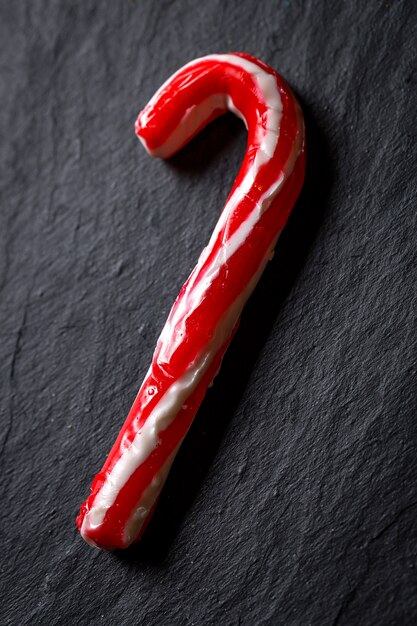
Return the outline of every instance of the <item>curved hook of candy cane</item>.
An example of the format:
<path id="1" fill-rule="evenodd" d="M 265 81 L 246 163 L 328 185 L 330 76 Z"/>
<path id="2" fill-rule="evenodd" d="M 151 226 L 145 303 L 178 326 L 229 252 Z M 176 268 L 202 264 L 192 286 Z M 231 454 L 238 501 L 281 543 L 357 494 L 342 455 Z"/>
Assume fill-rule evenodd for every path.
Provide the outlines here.
<path id="1" fill-rule="evenodd" d="M 301 150 L 304 140 L 303 117 L 299 106 L 287 84 L 274 70 L 254 57 L 240 53 L 207 56 L 193 61 L 182 68 L 163 84 L 139 115 L 135 127 L 137 135 L 151 156 L 168 158 L 177 152 L 205 126 L 214 119 L 229 110 L 243 120 L 248 130 L 248 143 L 245 157 L 236 181 L 240 182 L 244 177 L 244 173 L 252 166 L 246 185 L 250 189 L 263 165 L 275 170 L 280 164 L 283 174 L 292 172 L 295 159 Z M 281 139 L 278 155 L 276 151 L 281 126 L 285 128 L 286 137 Z M 272 162 L 273 156 L 278 157 L 278 162 Z M 263 169 L 264 178 L 269 173 Z"/>
<path id="2" fill-rule="evenodd" d="M 244 120 L 248 130 L 248 144 L 240 171 L 208 244 L 174 304 L 158 341 L 151 365 L 123 427 L 102 469 L 93 482 L 90 496 L 82 506 L 77 521 L 82 536 L 91 544 L 105 548 L 126 547 L 140 537 L 151 515 L 175 455 L 192 422 L 207 389 L 220 367 L 222 359 L 237 326 L 242 309 L 259 279 L 302 186 L 305 166 L 303 117 L 300 108 L 286 82 L 272 69 L 253 57 L 238 53 L 223 55 L 210 55 L 189 63 L 170 78 L 158 91 L 138 117 L 135 130 L 148 152 L 154 156 L 168 157 L 175 153 L 209 122 L 229 109 Z"/>

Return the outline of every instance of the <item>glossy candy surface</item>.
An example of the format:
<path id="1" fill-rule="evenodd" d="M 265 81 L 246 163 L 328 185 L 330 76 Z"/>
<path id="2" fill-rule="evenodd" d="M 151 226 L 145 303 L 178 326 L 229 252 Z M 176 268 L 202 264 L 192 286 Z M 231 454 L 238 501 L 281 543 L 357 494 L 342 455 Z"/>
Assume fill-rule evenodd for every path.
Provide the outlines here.
<path id="1" fill-rule="evenodd" d="M 126 547 L 140 537 L 151 514 L 177 451 L 202 401 L 206 391 L 219 369 L 224 354 L 236 330 L 241 312 L 272 255 L 276 242 L 302 187 L 305 167 L 304 128 L 301 110 L 286 82 L 272 69 L 254 57 L 235 54 L 212 55 L 193 61 L 174 74 L 158 91 L 138 117 L 136 128 L 137 135 L 151 155 L 166 158 L 175 153 L 208 123 L 229 109 L 242 118 L 248 130 L 248 143 L 242 166 L 208 244 L 175 301 L 158 341 L 151 365 L 127 418 L 107 459 L 93 483 L 90 496 L 81 508 L 77 524 L 84 539 L 95 546 L 110 549 Z"/>

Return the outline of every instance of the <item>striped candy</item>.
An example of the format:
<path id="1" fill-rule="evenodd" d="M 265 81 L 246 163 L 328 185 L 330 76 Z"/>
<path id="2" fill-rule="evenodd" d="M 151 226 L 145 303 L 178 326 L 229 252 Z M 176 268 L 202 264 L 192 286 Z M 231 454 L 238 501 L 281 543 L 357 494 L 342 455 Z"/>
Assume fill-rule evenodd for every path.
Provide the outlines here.
<path id="1" fill-rule="evenodd" d="M 175 153 L 209 122 L 227 110 L 234 112 L 243 120 L 248 130 L 248 142 L 243 164 L 208 244 L 175 301 L 158 341 L 151 365 L 122 429 L 100 473 L 95 477 L 89 497 L 81 508 L 77 524 L 84 539 L 95 546 L 109 549 L 126 547 L 139 538 L 153 510 L 171 465 L 209 386 L 219 369 L 224 354 L 236 329 L 244 305 L 251 294 L 273 252 L 276 242 L 301 189 L 305 171 L 304 130 L 302 112 L 290 89 L 276 72 L 256 58 L 237 53 L 207 56 L 189 63 L 172 76 L 157 92 L 139 116 L 136 125 L 136 133 L 150 155 L 166 158 Z"/>

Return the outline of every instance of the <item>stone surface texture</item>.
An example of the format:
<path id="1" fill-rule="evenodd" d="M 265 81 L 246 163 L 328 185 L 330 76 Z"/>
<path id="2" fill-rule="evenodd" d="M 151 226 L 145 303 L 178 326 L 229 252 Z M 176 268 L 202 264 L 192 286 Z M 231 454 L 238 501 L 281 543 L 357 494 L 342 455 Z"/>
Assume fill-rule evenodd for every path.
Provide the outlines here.
<path id="1" fill-rule="evenodd" d="M 416 65 L 417 13 L 414 2 L 211 1 L 15 2 L 0 2 L 0 466 L 1 510 L 0 623 L 7 626 L 116 624 L 120 625 L 405 625 L 417 623 L 416 146 Z M 137 113 L 167 77 L 186 62 L 201 55 L 232 50 L 252 53 L 277 69 L 295 89 L 306 114 L 309 162 L 305 187 L 271 262 L 244 314 L 240 328 L 178 456 L 143 542 L 125 552 L 103 553 L 83 543 L 75 527 L 74 518 L 125 417 L 150 362 L 156 340 L 173 301 L 209 237 L 244 155 L 246 136 L 242 123 L 231 115 L 218 119 L 169 163 L 148 158 L 132 129 Z"/>

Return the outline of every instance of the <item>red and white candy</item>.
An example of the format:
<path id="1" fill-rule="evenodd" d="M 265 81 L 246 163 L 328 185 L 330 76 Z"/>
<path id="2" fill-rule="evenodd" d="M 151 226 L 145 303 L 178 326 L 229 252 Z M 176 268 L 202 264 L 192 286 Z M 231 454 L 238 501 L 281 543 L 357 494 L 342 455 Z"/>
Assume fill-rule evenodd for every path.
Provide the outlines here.
<path id="1" fill-rule="evenodd" d="M 118 437 L 100 473 L 95 477 L 89 497 L 81 508 L 77 524 L 84 539 L 95 546 L 108 549 L 125 548 L 140 537 L 153 510 L 172 463 L 209 386 L 219 369 L 224 354 L 237 327 L 242 310 L 272 255 L 276 242 L 302 187 L 305 168 L 304 127 L 301 109 L 285 81 L 272 69 L 257 59 L 243 53 L 208 56 L 191 62 L 177 72 L 161 87 L 138 117 L 135 131 L 150 155 L 166 158 L 174 154 L 209 122 L 229 109 L 244 121 L 248 131 L 247 149 L 240 171 L 207 246 L 203 251 L 196 266 L 179 293 L 159 338 L 150 368 Z"/>

